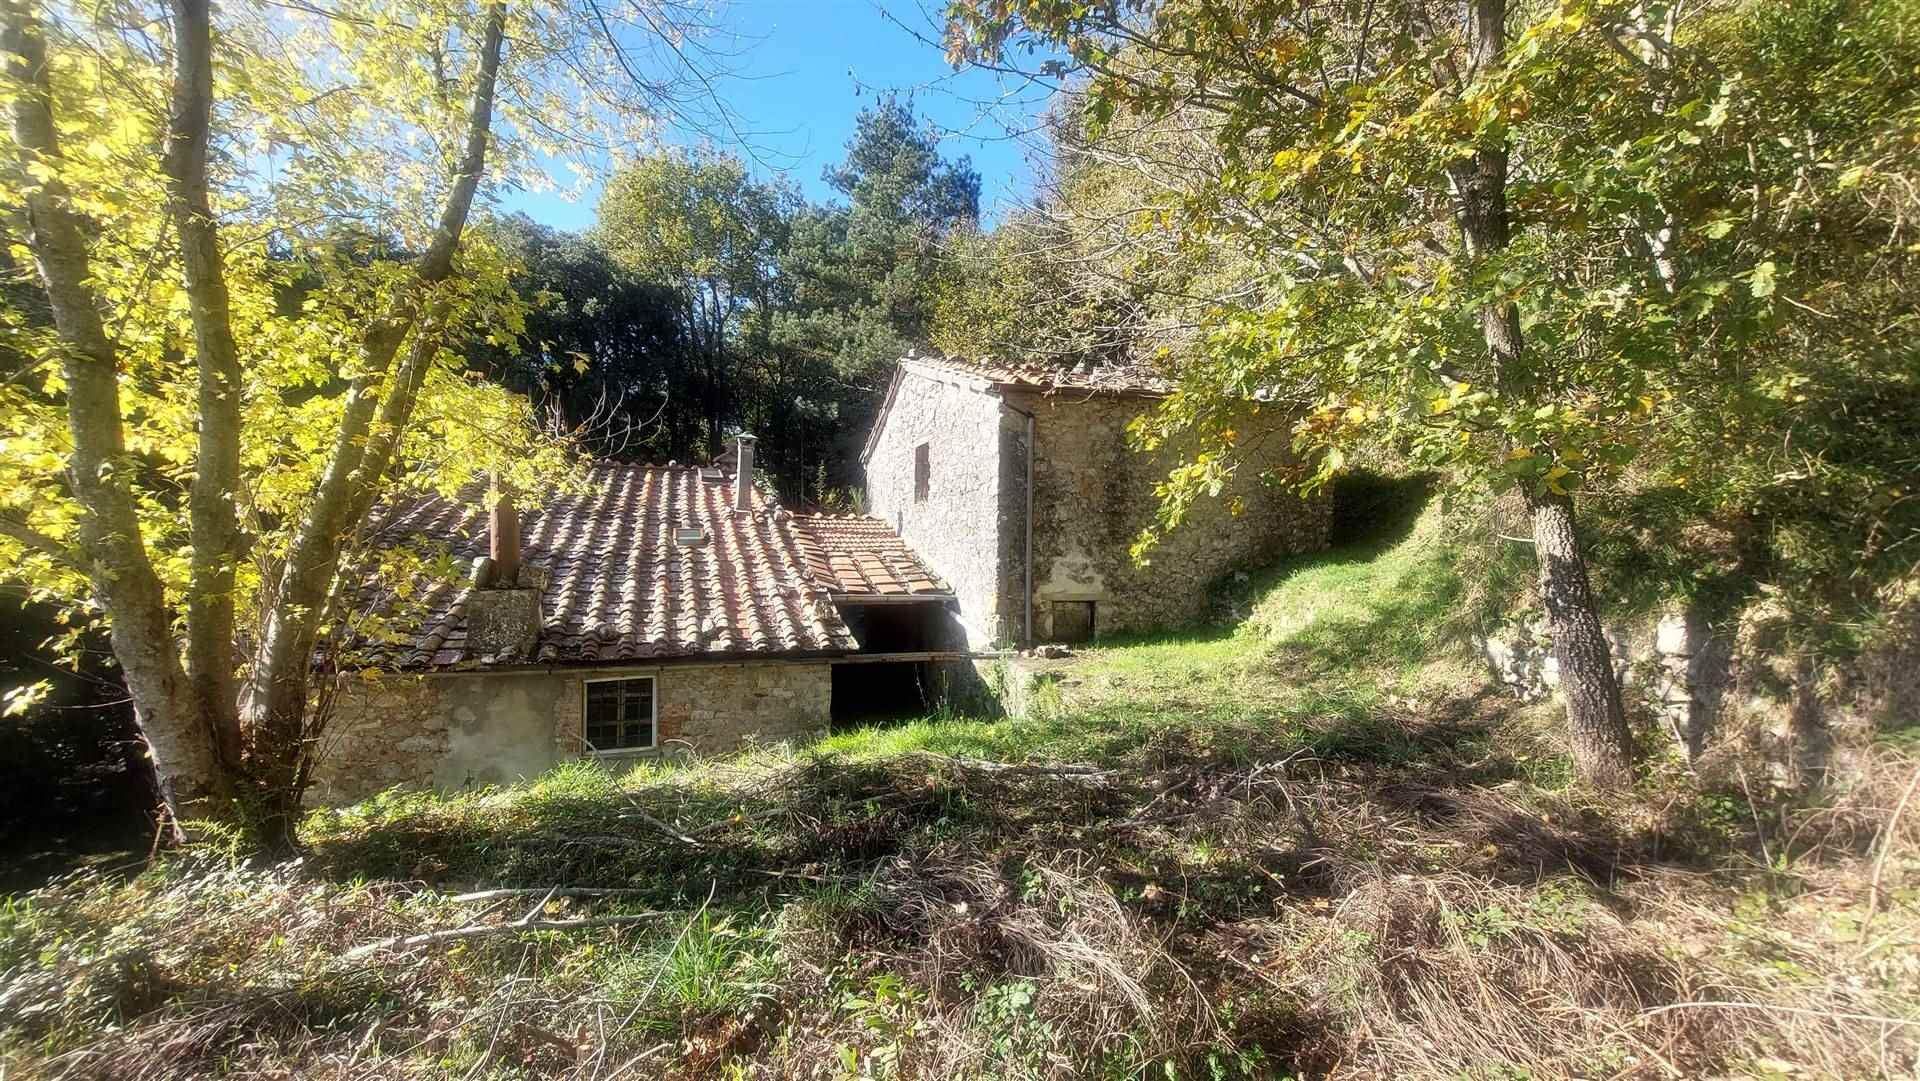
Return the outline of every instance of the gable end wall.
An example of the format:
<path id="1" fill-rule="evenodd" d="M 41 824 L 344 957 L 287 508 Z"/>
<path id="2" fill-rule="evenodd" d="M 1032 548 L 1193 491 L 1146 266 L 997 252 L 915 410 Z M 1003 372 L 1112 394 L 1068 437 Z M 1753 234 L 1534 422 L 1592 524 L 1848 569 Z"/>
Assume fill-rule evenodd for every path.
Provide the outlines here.
<path id="1" fill-rule="evenodd" d="M 999 398 L 987 390 L 903 368 L 865 464 L 868 513 L 889 523 L 916 554 L 954 589 L 970 649 L 1016 642 L 1021 630 L 1020 580 L 1023 513 L 1024 420 L 1002 408 Z M 929 489 L 924 502 L 914 498 L 914 451 L 922 442 L 929 446 Z"/>

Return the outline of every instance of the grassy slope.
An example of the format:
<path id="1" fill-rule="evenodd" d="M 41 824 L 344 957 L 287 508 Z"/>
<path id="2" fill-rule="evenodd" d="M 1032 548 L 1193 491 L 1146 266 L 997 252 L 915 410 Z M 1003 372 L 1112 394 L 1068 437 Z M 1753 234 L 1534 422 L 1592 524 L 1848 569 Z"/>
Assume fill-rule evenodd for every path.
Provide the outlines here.
<path id="1" fill-rule="evenodd" d="M 1569 792 L 1547 715 L 1521 713 L 1487 693 L 1453 623 L 1462 591 L 1433 512 L 1373 540 L 1248 581 L 1238 629 L 1104 646 L 1066 666 L 1040 717 L 1023 720 L 934 719 L 684 767 L 643 767 L 619 779 L 580 765 L 510 790 L 447 797 L 395 794 L 310 820 L 311 853 L 301 866 L 252 871 L 208 848 L 180 855 L 126 884 L 80 877 L 0 909 L 0 1038 L 22 1070 L 112 1076 L 292 1070 L 302 1076 L 820 1076 L 1322 1076 L 1469 1077 L 1898 1076 L 1914 1067 L 1916 1027 L 1837 1015 L 1920 1020 L 1920 965 L 1910 861 L 1893 859 L 1883 911 L 1861 936 L 1867 847 L 1889 804 L 1890 770 L 1836 803 L 1802 806 L 1654 779 L 1636 799 L 1596 805 Z M 659 912 L 624 926 L 484 937 L 347 959 L 349 947 L 427 929 L 511 922 L 537 907 L 547 920 Z M 560 886 L 626 890 L 598 898 L 454 900 L 462 888 Z"/>

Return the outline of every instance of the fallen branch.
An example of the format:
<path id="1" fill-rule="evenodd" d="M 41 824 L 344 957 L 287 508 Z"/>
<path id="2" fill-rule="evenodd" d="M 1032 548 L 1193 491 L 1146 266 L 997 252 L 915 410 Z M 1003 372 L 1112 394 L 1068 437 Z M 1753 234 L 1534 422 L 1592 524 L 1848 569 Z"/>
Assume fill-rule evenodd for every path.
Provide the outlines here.
<path id="1" fill-rule="evenodd" d="M 581 835 L 569 837 L 558 838 L 562 844 L 572 846 L 608 845 L 634 848 L 645 847 L 644 843 L 635 839 L 614 835 Z"/>
<path id="2" fill-rule="evenodd" d="M 475 903 L 519 896 L 547 895 L 551 897 L 582 898 L 637 894 L 648 891 L 633 889 L 603 888 L 500 888 L 476 891 L 452 896 L 449 900 L 459 903 Z"/>
<path id="3" fill-rule="evenodd" d="M 857 876 L 845 875 L 829 876 L 799 872 L 753 868 L 749 868 L 749 872 L 771 877 L 796 879 L 826 884 L 833 884 L 857 881 Z"/>
<path id="4" fill-rule="evenodd" d="M 1685 1001 L 1653 1007 L 1642 1011 L 1642 1016 L 1651 1016 L 1675 1010 L 1690 1008 L 1726 1008 L 1775 1012 L 1837 1020 L 1845 1020 L 1899 1026 L 1920 1026 L 1920 1019 L 1908 1019 L 1888 1016 L 1824 1010 L 1763 1003 L 1732 1001 Z"/>
<path id="5" fill-rule="evenodd" d="M 1080 763 L 1052 764 L 1005 763 L 981 759 L 962 758 L 926 752 L 916 752 L 913 757 L 927 758 L 959 769 L 977 772 L 1040 775 L 1057 777 L 1064 779 L 1096 783 L 1115 774 L 1114 770 Z"/>
<path id="6" fill-rule="evenodd" d="M 1882 881 L 1889 854 L 1896 842 L 1900 820 L 1920 783 L 1920 766 L 1916 768 L 1888 821 L 1881 831 L 1879 852 L 1874 862 L 1869 895 L 1869 906 L 1860 926 L 1860 940 L 1863 944 L 1867 939 L 1867 932 L 1881 905 Z"/>
<path id="7" fill-rule="evenodd" d="M 528 918 L 505 924 L 473 925 L 380 940 L 357 947 L 342 955 L 343 960 L 351 961 L 389 950 L 404 951 L 427 945 L 493 935 L 530 933 L 545 931 L 570 931 L 643 922 L 674 914 L 656 911 L 643 913 L 563 920 L 536 920 Z"/>
<path id="8" fill-rule="evenodd" d="M 632 814 L 619 816 L 625 818 L 630 817 L 637 818 L 672 838 L 692 847 L 701 847 L 701 842 L 641 809 L 630 797 L 628 801 L 633 808 Z"/>

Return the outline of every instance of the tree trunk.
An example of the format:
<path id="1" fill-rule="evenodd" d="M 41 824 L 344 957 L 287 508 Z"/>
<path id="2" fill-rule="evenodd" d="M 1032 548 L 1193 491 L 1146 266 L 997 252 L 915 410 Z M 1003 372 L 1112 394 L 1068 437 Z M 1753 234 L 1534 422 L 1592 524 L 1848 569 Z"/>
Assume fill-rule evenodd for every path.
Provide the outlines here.
<path id="1" fill-rule="evenodd" d="M 212 51 L 208 0 L 174 0 L 175 72 L 165 165 L 168 178 L 169 210 L 179 237 L 186 290 L 195 337 L 200 422 L 194 476 L 189 497 L 192 549 L 188 620 L 187 673 L 224 772 L 236 771 L 241 764 L 234 595 L 239 538 L 235 500 L 240 478 L 242 374 L 231 326 L 230 303 L 214 217 L 208 195 L 207 160 L 212 99 Z"/>
<path id="2" fill-rule="evenodd" d="M 1541 593 L 1547 614 L 1568 718 L 1569 737 L 1578 774 L 1586 783 L 1605 788 L 1617 787 L 1631 780 L 1631 735 L 1625 720 L 1620 689 L 1576 533 L 1574 507 L 1569 497 L 1548 494 L 1529 498 Z"/>
<path id="3" fill-rule="evenodd" d="M 308 724 L 312 664 L 318 634 L 347 536 L 369 506 L 410 413 L 424 372 L 416 367 L 429 362 L 438 344 L 426 330 L 415 334 L 414 351 L 401 371 L 388 376 L 400 344 L 415 328 L 430 289 L 451 274 L 453 258 L 482 173 L 504 38 L 505 7 L 497 3 L 489 6 L 468 124 L 465 151 L 433 241 L 401 297 L 375 323 L 362 343 L 362 375 L 354 380 L 331 460 L 287 557 L 256 657 L 246 705 L 246 754 L 253 801 L 250 823 L 257 841 L 270 849 L 291 849 L 312 748 Z"/>
<path id="4" fill-rule="evenodd" d="M 11 104 L 14 138 L 25 177 L 36 176 L 36 167 L 52 166 L 53 173 L 26 190 L 27 238 L 61 339 L 72 450 L 69 469 L 74 496 L 83 511 L 79 531 L 95 593 L 107 614 L 114 651 L 124 673 L 139 727 L 149 746 L 161 790 L 174 821 L 218 810 L 226 779 L 218 769 L 205 721 L 177 657 L 164 587 L 148 556 L 133 495 L 124 478 L 128 472 L 115 349 L 102 324 L 80 220 L 70 209 L 68 192 L 57 174 L 61 159 L 48 86 L 44 41 L 31 0 L 0 0 L 0 49 L 18 89 Z"/>
<path id="5" fill-rule="evenodd" d="M 1529 493 L 1541 592 L 1547 611 L 1568 714 L 1570 741 L 1578 774 L 1589 783 L 1611 788 L 1629 780 L 1632 749 L 1618 685 L 1576 533 L 1574 507 L 1570 497 L 1539 491 Z M 1506 195 L 1508 156 L 1503 142 L 1479 147 L 1448 165 L 1463 237 L 1470 258 L 1487 258 L 1507 249 L 1512 235 Z M 1481 324 L 1501 394 L 1514 402 L 1531 403 L 1541 382 L 1527 353 L 1518 310 L 1513 304 L 1494 301 L 1481 307 Z M 1503 61 L 1507 0 L 1472 0 L 1467 11 L 1471 68 L 1462 81 L 1494 72 Z"/>

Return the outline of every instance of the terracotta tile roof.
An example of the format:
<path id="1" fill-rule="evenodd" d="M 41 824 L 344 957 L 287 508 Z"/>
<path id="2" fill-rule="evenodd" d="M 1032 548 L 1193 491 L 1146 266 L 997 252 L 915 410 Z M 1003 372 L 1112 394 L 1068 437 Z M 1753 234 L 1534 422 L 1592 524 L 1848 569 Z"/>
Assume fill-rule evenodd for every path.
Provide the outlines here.
<path id="1" fill-rule="evenodd" d="M 524 565 L 548 577 L 541 594 L 543 625 L 533 655 L 523 663 L 581 664 L 689 657 L 846 652 L 858 646 L 822 587 L 813 579 L 791 516 L 756 490 L 752 514 L 733 513 L 731 476 L 703 476 L 699 466 L 655 466 L 597 463 L 589 468 L 582 490 L 558 495 L 543 508 L 521 511 Z M 497 658 L 472 657 L 466 647 L 465 608 L 471 591 L 465 582 L 435 581 L 403 605 L 388 596 L 383 602 L 401 632 L 398 644 L 360 646 L 355 662 L 405 669 L 483 666 Z M 423 542 L 445 546 L 463 569 L 487 552 L 486 517 L 479 498 L 455 502 L 434 497 L 399 504 L 384 517 L 374 543 L 386 546 Z M 675 542 L 676 527 L 702 526 L 708 539 L 692 546 Z"/>
<path id="2" fill-rule="evenodd" d="M 837 596 L 952 596 L 947 584 L 929 571 L 886 521 L 862 515 L 796 515 L 793 520 L 812 578 Z"/>
<path id="3" fill-rule="evenodd" d="M 1171 392 L 1172 384 L 1161 374 L 1146 366 L 1083 364 L 1069 366 L 1036 362 L 1009 362 L 992 359 L 910 354 L 900 364 L 966 376 L 1000 386 L 1046 391 L 1068 391 L 1159 396 Z"/>

